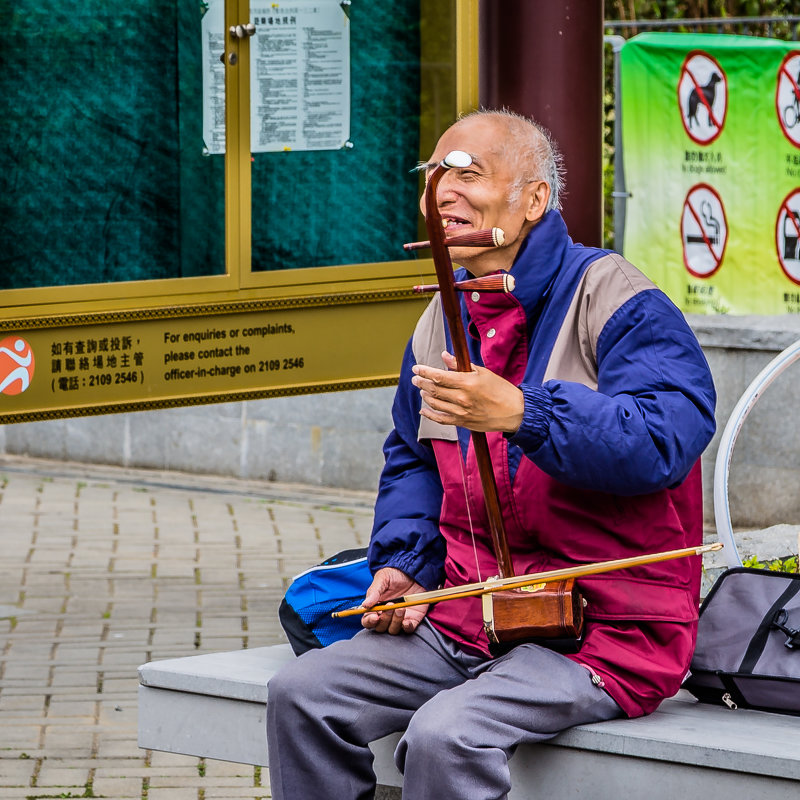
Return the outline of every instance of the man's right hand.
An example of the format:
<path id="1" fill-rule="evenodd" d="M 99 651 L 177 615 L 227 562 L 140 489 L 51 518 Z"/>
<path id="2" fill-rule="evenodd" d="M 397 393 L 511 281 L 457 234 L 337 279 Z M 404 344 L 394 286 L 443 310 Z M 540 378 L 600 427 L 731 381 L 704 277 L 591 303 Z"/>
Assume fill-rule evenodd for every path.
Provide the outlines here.
<path id="1" fill-rule="evenodd" d="M 398 569 L 387 567 L 377 571 L 362 603 L 367 608 L 380 603 L 385 603 L 411 593 L 425 592 L 425 588 L 418 584 L 405 573 Z M 379 632 L 387 632 L 394 635 L 402 632 L 411 633 L 417 628 L 427 612 L 428 604 L 386 611 L 365 613 L 362 618 L 362 626 Z"/>

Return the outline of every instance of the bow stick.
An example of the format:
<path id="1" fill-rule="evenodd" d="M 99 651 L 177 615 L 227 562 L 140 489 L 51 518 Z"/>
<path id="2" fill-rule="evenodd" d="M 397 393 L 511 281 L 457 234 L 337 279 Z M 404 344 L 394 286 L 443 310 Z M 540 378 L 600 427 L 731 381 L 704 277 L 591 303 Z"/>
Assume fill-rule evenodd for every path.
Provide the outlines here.
<path id="1" fill-rule="evenodd" d="M 672 559 L 697 555 L 722 549 L 723 544 L 718 542 L 712 544 L 655 553 L 621 559 L 599 562 L 505 578 L 494 578 L 484 581 L 404 596 L 393 601 L 368 608 L 361 606 L 332 613 L 332 617 L 345 617 L 360 614 L 401 608 L 487 594 L 498 591 L 524 588 L 537 583 L 579 578 Z"/>
<path id="2" fill-rule="evenodd" d="M 426 211 L 425 220 L 438 281 L 442 305 L 449 330 L 458 372 L 471 372 L 472 368 L 455 287 L 455 280 L 442 217 L 438 208 L 437 189 L 442 177 L 450 168 L 466 168 L 473 162 L 470 155 L 462 151 L 452 151 L 434 168 L 427 181 L 424 198 Z M 501 510 L 486 437 L 483 432 L 472 431 L 471 434 L 483 491 L 492 541 L 501 578 L 510 577 L 514 574 L 510 552 L 504 530 Z"/>

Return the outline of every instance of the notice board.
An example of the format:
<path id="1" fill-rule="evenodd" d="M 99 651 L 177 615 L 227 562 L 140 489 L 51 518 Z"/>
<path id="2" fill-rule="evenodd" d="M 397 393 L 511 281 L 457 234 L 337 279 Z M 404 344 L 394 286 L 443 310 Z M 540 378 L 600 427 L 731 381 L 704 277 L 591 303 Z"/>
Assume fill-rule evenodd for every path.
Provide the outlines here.
<path id="1" fill-rule="evenodd" d="M 459 114 L 477 105 L 477 0 L 395 0 L 388 2 L 197 0 L 84 0 L 80 3 L 21 0 L 0 16 L 0 46 L 6 56 L 0 86 L 4 104 L 4 145 L 0 151 L 0 424 L 43 419 L 389 385 L 395 381 L 406 342 L 425 303 L 411 288 L 432 278 L 432 259 L 404 252 L 402 243 L 420 239 L 418 161 L 428 159 L 438 137 Z M 204 70 L 212 64 L 216 133 L 208 138 Z M 285 81 L 302 72 L 303 88 L 290 93 Z M 294 73 L 275 48 L 301 61 Z M 283 139 L 290 120 L 303 135 Z"/>

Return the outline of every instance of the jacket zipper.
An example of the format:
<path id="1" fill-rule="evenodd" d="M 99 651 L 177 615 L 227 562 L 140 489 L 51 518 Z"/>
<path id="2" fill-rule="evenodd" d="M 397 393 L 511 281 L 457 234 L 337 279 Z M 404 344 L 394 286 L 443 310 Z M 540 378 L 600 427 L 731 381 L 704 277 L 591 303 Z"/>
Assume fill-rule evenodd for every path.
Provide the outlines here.
<path id="1" fill-rule="evenodd" d="M 591 682 L 599 688 L 605 688 L 605 682 L 602 676 L 597 673 L 594 669 L 586 664 L 582 663 L 581 662 L 581 666 L 588 670 L 591 676 Z"/>

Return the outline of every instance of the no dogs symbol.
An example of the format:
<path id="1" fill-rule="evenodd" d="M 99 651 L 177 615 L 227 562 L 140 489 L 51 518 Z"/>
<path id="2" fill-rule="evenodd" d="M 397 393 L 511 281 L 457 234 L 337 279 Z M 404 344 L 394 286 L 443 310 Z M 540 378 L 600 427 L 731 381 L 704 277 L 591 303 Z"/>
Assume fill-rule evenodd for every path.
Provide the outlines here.
<path id="1" fill-rule="evenodd" d="M 800 52 L 794 51 L 786 55 L 781 64 L 777 75 L 776 98 L 776 110 L 781 128 L 784 134 L 794 146 L 800 147 Z"/>
<path id="2" fill-rule="evenodd" d="M 720 135 L 724 126 L 727 111 L 728 91 L 727 77 L 717 61 L 706 53 L 696 51 L 689 54 L 682 65 L 678 88 L 678 100 L 683 124 L 687 134 L 695 142 L 701 145 L 708 145 Z"/>
<path id="3" fill-rule="evenodd" d="M 776 243 L 779 261 L 784 272 L 794 283 L 800 284 L 800 189 L 795 189 L 784 200 L 779 208 L 776 225 Z"/>
<path id="4" fill-rule="evenodd" d="M 719 195 L 712 187 L 705 184 L 697 184 L 689 191 L 684 202 L 681 223 L 681 232 L 684 262 L 687 270 L 694 276 L 700 278 L 707 278 L 718 270 L 722 262 L 728 236 L 727 223 L 723 204 Z"/>

